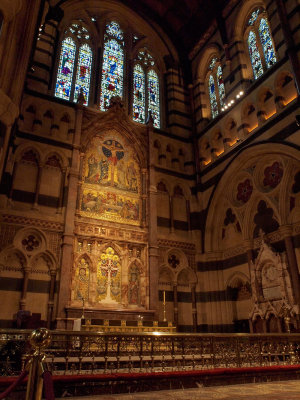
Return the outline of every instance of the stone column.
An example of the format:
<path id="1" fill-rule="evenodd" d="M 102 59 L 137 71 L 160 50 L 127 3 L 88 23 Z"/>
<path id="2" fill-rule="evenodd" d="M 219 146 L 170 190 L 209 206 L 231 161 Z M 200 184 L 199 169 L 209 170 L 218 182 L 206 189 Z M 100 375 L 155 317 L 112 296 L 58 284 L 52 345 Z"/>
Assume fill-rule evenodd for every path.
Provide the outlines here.
<path id="1" fill-rule="evenodd" d="M 188 200 L 186 200 L 186 212 L 187 216 L 188 230 L 190 233 L 191 229 L 191 225 L 190 210 L 190 201 Z"/>
<path id="2" fill-rule="evenodd" d="M 288 226 L 281 226 L 280 231 L 284 237 L 285 246 L 287 255 L 288 266 L 288 270 L 290 275 L 293 292 L 296 304 L 299 305 L 300 297 L 300 290 L 299 273 L 297 261 L 294 247 L 292 237 L 292 227 Z"/>
<path id="3" fill-rule="evenodd" d="M 64 188 L 66 177 L 66 168 L 63 168 L 61 172 L 61 180 L 60 191 L 58 207 L 57 213 L 62 213 L 63 203 L 64 192 Z"/>
<path id="4" fill-rule="evenodd" d="M 18 162 L 15 162 L 13 166 L 12 176 L 11 179 L 11 184 L 10 186 L 9 197 L 7 198 L 12 199 L 13 191 L 14 182 L 17 169 L 18 165 Z"/>
<path id="5" fill-rule="evenodd" d="M 40 191 L 41 178 L 42 174 L 43 166 L 44 165 L 40 164 L 38 166 L 38 172 L 36 182 L 35 194 L 33 207 L 31 208 L 37 209 L 38 207 L 38 199 Z"/>
<path id="6" fill-rule="evenodd" d="M 249 239 L 244 242 L 245 244 L 247 256 L 248 266 L 249 276 L 250 281 L 251 279 L 251 268 L 253 264 L 253 257 L 254 259 L 253 250 L 253 240 L 251 239 Z"/>
<path id="7" fill-rule="evenodd" d="M 174 323 L 177 328 L 178 326 L 178 296 L 177 287 L 177 283 L 174 283 L 173 286 L 173 298 L 174 316 Z"/>
<path id="8" fill-rule="evenodd" d="M 20 302 L 20 310 L 25 310 L 26 308 L 26 304 L 27 290 L 28 286 L 29 274 L 30 270 L 27 268 L 25 268 L 24 271 L 23 283 L 22 288 L 22 292 Z"/>
<path id="9" fill-rule="evenodd" d="M 173 205 L 174 200 L 174 196 L 170 195 L 169 196 L 169 200 L 170 216 L 170 231 L 173 232 L 174 232 L 174 203 Z"/>
<path id="10" fill-rule="evenodd" d="M 47 321 L 47 328 L 49 329 L 51 328 L 51 324 L 53 313 L 54 303 L 55 285 L 56 275 L 56 271 L 50 271 L 50 277 L 51 275 L 49 294 L 48 304 Z"/>
<path id="11" fill-rule="evenodd" d="M 288 17 L 284 1 L 282 0 L 276 0 L 277 9 L 284 37 L 287 47 L 287 53 L 291 64 L 296 85 L 297 89 L 298 95 L 300 94 L 300 65 L 297 53 L 297 48 L 292 34 Z"/>
<path id="12" fill-rule="evenodd" d="M 155 311 L 155 318 L 158 318 L 158 308 L 159 304 L 158 297 L 158 255 L 157 232 L 157 192 L 155 178 L 155 154 L 153 150 L 154 146 L 154 139 L 153 122 L 151 118 L 150 119 L 147 126 L 148 136 L 148 147 L 149 169 L 149 206 L 148 211 L 149 233 L 149 305 L 150 309 Z"/>
<path id="13" fill-rule="evenodd" d="M 197 315 L 196 298 L 196 286 L 194 283 L 192 286 L 191 284 L 191 289 L 192 307 L 192 312 L 193 328 L 193 332 L 197 332 Z"/>
<path id="14" fill-rule="evenodd" d="M 62 242 L 61 265 L 57 312 L 57 328 L 66 328 L 65 322 L 66 312 L 66 306 L 68 306 L 70 299 L 72 271 L 73 266 L 74 240 L 74 221 L 76 209 L 76 205 L 78 185 L 79 176 L 80 158 L 79 148 L 80 144 L 81 131 L 83 112 L 83 106 L 77 104 L 76 111 L 76 115 L 75 132 L 73 140 L 73 146 L 71 166 L 68 178 L 68 190 L 64 230 Z"/>
<path id="15" fill-rule="evenodd" d="M 142 226 L 144 227 L 146 224 L 146 216 L 147 198 L 147 191 L 146 187 L 147 177 L 147 169 L 142 169 Z"/>

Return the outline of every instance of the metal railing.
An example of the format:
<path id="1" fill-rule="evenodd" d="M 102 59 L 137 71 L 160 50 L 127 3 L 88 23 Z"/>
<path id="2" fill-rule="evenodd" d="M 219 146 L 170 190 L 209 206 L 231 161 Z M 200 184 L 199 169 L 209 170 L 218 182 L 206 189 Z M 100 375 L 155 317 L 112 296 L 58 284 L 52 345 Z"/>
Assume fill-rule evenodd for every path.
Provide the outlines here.
<path id="1" fill-rule="evenodd" d="M 122 334 L 87 332 L 51 331 L 51 342 L 45 349 L 45 361 L 50 371 L 55 375 L 123 373 L 192 370 L 199 370 L 217 368 L 227 368 L 300 364 L 300 334 L 186 334 L 148 333 Z M 27 343 L 31 331 L 1 331 L 0 333 L 0 350 L 13 343 L 19 352 L 23 353 L 23 362 L 19 363 L 11 356 L 1 360 L 0 368 L 2 375 L 17 375 L 24 366 Z"/>

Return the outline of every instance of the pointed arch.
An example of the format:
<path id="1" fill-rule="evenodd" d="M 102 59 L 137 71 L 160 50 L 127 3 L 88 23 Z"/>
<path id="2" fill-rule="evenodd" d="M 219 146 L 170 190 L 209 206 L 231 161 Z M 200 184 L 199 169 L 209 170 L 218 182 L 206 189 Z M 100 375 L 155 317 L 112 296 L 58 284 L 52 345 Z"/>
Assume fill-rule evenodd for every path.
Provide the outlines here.
<path id="1" fill-rule="evenodd" d="M 215 83 L 214 78 L 212 74 L 210 74 L 208 82 L 209 96 L 210 99 L 211 113 L 212 118 L 215 118 L 218 114 L 219 113 L 218 108 L 216 93 Z"/>
<path id="2" fill-rule="evenodd" d="M 258 79 L 263 73 L 263 68 L 261 58 L 258 47 L 256 35 L 253 30 L 250 30 L 248 37 L 247 44 L 248 42 L 248 48 L 249 54 L 255 80 L 256 79 Z"/>
<path id="3" fill-rule="evenodd" d="M 133 77 L 133 120 L 140 123 L 145 123 L 145 74 L 143 68 L 139 63 L 134 66 Z"/>
<path id="4" fill-rule="evenodd" d="M 159 83 L 159 79 L 157 74 L 154 69 L 152 69 L 148 71 L 147 76 L 148 85 L 147 89 L 148 93 L 148 111 L 151 112 L 154 123 L 155 128 L 160 128 L 160 102 Z"/>
<path id="5" fill-rule="evenodd" d="M 100 108 L 102 111 L 106 111 L 110 104 L 110 100 L 112 96 L 118 96 L 123 97 L 123 84 L 124 62 L 124 51 L 123 32 L 117 22 L 113 21 L 106 25 L 106 29 L 104 37 L 104 48 L 102 66 L 101 91 L 100 98 Z"/>
<path id="6" fill-rule="evenodd" d="M 92 65 L 93 55 L 91 48 L 86 42 L 79 47 L 79 52 L 77 66 L 76 80 L 75 85 L 74 98 L 74 102 L 77 102 L 78 96 L 81 89 L 84 97 L 84 105 L 88 105 L 89 94 L 90 90 L 91 68 Z"/>
<path id="7" fill-rule="evenodd" d="M 72 85 L 74 67 L 76 51 L 76 46 L 75 42 L 71 37 L 67 37 L 62 41 L 58 72 L 57 75 L 56 85 L 55 92 L 55 96 L 61 98 L 65 100 L 70 100 Z"/>
<path id="8" fill-rule="evenodd" d="M 262 46 L 266 64 L 268 69 L 269 68 L 276 63 L 276 56 L 274 47 L 269 28 L 268 23 L 266 18 L 261 18 L 259 26 L 259 33 L 260 39 Z"/>

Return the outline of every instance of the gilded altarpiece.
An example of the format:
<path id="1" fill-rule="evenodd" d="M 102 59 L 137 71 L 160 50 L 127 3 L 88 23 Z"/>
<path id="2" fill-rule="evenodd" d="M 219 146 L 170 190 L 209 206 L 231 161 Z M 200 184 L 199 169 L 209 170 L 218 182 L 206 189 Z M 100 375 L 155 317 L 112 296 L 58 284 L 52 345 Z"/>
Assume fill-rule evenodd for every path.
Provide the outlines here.
<path id="1" fill-rule="evenodd" d="M 84 152 L 82 163 L 78 210 L 79 215 L 74 246 L 74 265 L 72 283 L 71 307 L 80 308 L 84 305 L 85 309 L 93 312 L 110 309 L 118 310 L 122 319 L 122 309 L 140 313 L 149 308 L 148 271 L 148 253 L 146 241 L 146 233 L 143 227 L 142 214 L 142 200 L 146 190 L 142 189 L 141 166 L 133 149 L 121 135 L 113 130 L 102 135 L 97 133 L 89 142 Z"/>
<path id="2" fill-rule="evenodd" d="M 83 180 L 80 212 L 82 216 L 95 218 L 101 220 L 133 225 L 140 225 L 141 215 L 140 176 L 140 168 L 132 149 L 125 146 L 117 135 L 115 136 L 110 135 L 103 137 L 96 135 L 92 140 L 85 154 L 83 169 Z"/>

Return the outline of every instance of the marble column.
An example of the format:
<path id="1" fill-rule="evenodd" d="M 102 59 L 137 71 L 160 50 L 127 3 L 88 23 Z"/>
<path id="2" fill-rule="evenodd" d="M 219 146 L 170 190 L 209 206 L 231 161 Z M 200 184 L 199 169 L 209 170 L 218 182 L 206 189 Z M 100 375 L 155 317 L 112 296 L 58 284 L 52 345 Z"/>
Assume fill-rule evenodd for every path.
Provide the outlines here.
<path id="1" fill-rule="evenodd" d="M 155 152 L 153 151 L 154 147 L 154 137 L 153 122 L 150 117 L 147 127 L 148 135 L 148 147 L 149 169 L 149 206 L 148 211 L 149 233 L 149 303 L 150 309 L 155 311 L 155 318 L 158 318 L 158 309 L 159 305 L 158 292 L 158 254 L 157 231 L 157 193 L 155 177 Z"/>
<path id="2" fill-rule="evenodd" d="M 80 151 L 79 153 L 83 112 L 83 106 L 77 104 L 76 109 L 75 132 L 73 139 L 73 146 L 71 166 L 68 178 L 68 188 L 64 230 L 62 241 L 61 263 L 60 280 L 57 310 L 57 328 L 66 328 L 66 308 L 70 302 L 71 290 L 71 284 L 73 263 L 74 251 L 74 223 L 76 208 L 77 195 L 80 163 Z"/>

